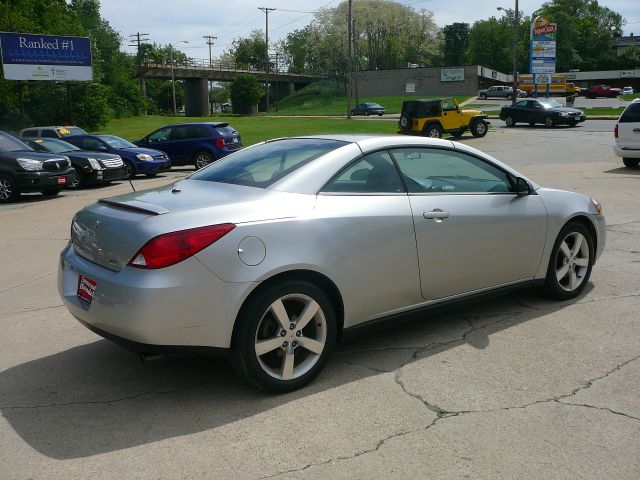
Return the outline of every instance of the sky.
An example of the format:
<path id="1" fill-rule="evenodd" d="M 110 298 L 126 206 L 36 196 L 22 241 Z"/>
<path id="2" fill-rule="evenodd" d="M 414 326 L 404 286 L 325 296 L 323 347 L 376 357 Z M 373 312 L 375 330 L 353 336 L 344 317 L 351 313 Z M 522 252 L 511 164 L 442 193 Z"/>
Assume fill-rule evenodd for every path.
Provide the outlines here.
<path id="1" fill-rule="evenodd" d="M 149 41 L 164 44 L 171 43 L 190 57 L 201 59 L 208 58 L 209 50 L 203 35 L 215 36 L 213 51 L 214 58 L 230 48 L 235 38 L 248 36 L 252 29 L 265 29 L 265 15 L 258 7 L 276 8 L 269 15 L 269 41 L 271 45 L 291 31 L 302 28 L 313 20 L 313 11 L 322 7 L 335 7 L 343 0 L 234 0 L 219 2 L 212 0 L 183 0 L 177 1 L 155 0 L 101 0 L 101 14 L 125 39 L 137 32 L 148 34 Z M 466 22 L 471 24 L 475 21 L 493 16 L 499 17 L 503 13 L 496 10 L 498 6 L 514 9 L 515 0 L 400 0 L 398 2 L 416 9 L 425 9 L 433 11 L 435 22 L 441 27 L 456 22 Z M 640 0 L 602 0 L 598 3 L 621 14 L 627 22 L 624 31 L 625 36 L 632 33 L 640 36 Z M 519 0 L 519 10 L 530 16 L 544 2 L 540 0 Z M 123 42 L 125 50 L 131 52 L 135 50 L 128 42 Z"/>

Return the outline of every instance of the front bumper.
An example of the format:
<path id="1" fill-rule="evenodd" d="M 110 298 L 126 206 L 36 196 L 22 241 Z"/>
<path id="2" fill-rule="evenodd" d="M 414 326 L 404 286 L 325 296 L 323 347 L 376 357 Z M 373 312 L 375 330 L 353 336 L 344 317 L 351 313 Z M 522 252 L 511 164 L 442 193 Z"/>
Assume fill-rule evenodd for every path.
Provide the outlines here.
<path id="1" fill-rule="evenodd" d="M 94 184 L 109 183 L 109 182 L 121 179 L 124 175 L 124 165 L 123 167 L 113 168 L 109 168 L 101 170 L 93 170 L 87 174 L 86 180 L 88 184 Z"/>
<path id="2" fill-rule="evenodd" d="M 192 349 L 199 347 L 229 348 L 235 320 L 239 309 L 254 283 L 228 283 L 219 279 L 194 257 L 167 268 L 155 270 L 145 270 L 127 267 L 118 272 L 104 268 L 79 256 L 70 244 L 61 252 L 57 280 L 58 292 L 68 310 L 87 327 L 107 338 L 111 336 L 133 344 L 143 345 L 146 352 L 170 353 L 177 347 Z M 96 282 L 95 294 L 90 304 L 77 296 L 80 274 Z"/>
<path id="3" fill-rule="evenodd" d="M 15 177 L 18 188 L 22 191 L 38 191 L 50 188 L 62 188 L 72 183 L 76 171 L 72 168 L 64 170 L 54 172 L 44 171 L 22 172 L 16 172 Z"/>
<path id="4" fill-rule="evenodd" d="M 640 149 L 626 149 L 620 148 L 618 144 L 614 144 L 613 147 L 614 152 L 616 156 L 623 158 L 640 158 Z"/>
<path id="5" fill-rule="evenodd" d="M 161 172 L 170 170 L 171 166 L 171 160 L 154 161 L 140 161 L 137 165 L 137 172 L 145 174 L 155 174 Z"/>
<path id="6" fill-rule="evenodd" d="M 591 218 L 596 230 L 597 236 L 597 243 L 595 255 L 594 262 L 598 260 L 604 251 L 605 246 L 606 242 L 606 223 L 604 215 L 600 214 L 592 214 Z"/>
<path id="7" fill-rule="evenodd" d="M 556 124 L 561 125 L 568 125 L 576 123 L 581 123 L 585 121 L 587 116 L 583 115 L 579 115 L 581 116 L 569 117 L 557 117 L 555 120 Z"/>

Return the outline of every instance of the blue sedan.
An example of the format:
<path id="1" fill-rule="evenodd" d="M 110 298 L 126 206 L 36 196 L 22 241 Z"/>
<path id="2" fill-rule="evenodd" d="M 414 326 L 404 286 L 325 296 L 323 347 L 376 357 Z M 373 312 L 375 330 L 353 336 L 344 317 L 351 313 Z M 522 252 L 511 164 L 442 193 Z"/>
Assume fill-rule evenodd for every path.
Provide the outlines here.
<path id="1" fill-rule="evenodd" d="M 124 178 L 130 179 L 139 174 L 144 174 L 148 176 L 154 176 L 163 171 L 171 169 L 171 162 L 167 154 L 161 151 L 153 149 L 139 147 L 132 143 L 117 136 L 111 135 L 88 135 L 77 135 L 65 137 L 66 141 L 84 150 L 92 151 L 113 153 L 119 155 L 124 162 L 125 167 Z"/>

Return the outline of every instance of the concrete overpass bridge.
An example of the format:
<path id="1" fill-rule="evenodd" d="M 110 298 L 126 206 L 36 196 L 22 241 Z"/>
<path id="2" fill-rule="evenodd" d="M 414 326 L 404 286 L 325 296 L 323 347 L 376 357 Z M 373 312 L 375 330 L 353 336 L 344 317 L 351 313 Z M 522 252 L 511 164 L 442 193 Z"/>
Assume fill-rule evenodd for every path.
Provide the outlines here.
<path id="1" fill-rule="evenodd" d="M 142 65 L 144 79 L 169 79 L 184 80 L 185 110 L 185 116 L 209 116 L 209 106 L 208 81 L 228 82 L 232 81 L 240 74 L 252 74 L 261 82 L 270 84 L 269 94 L 270 100 L 276 98 L 280 99 L 305 86 L 324 77 L 318 75 L 298 74 L 293 74 L 275 69 L 268 71 L 255 69 L 245 65 L 239 65 L 234 63 L 215 61 L 210 63 L 209 60 L 191 59 L 186 63 L 162 64 L 146 63 Z"/>

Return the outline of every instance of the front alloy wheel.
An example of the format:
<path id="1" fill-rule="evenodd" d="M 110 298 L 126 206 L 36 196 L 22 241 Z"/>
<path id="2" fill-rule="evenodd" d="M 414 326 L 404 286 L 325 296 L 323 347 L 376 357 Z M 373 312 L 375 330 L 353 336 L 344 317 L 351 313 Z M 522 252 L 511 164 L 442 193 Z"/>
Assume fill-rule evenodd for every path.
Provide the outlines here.
<path id="1" fill-rule="evenodd" d="M 12 179 L 7 176 L 0 176 L 0 203 L 6 203 L 16 199 L 20 193 Z"/>
<path id="2" fill-rule="evenodd" d="M 284 282 L 256 295 L 243 310 L 238 319 L 233 345 L 232 366 L 252 383 L 262 389 L 277 392 L 285 392 L 295 390 L 309 383 L 322 369 L 335 342 L 336 324 L 332 306 L 323 291 L 308 282 Z"/>
<path id="3" fill-rule="evenodd" d="M 552 128 L 555 126 L 555 122 L 553 118 L 550 116 L 548 116 L 545 120 L 545 127 L 548 128 Z"/>
<path id="4" fill-rule="evenodd" d="M 507 127 L 511 127 L 515 126 L 515 122 L 512 116 L 511 117 L 510 115 L 505 118 L 505 122 Z"/>
<path id="5" fill-rule="evenodd" d="M 545 291 L 550 297 L 561 300 L 569 299 L 578 295 L 586 285 L 590 275 L 594 259 L 594 253 L 593 240 L 590 233 L 584 225 L 578 222 L 569 224 L 562 229 L 554 246 L 550 260 L 544 287 Z"/>
<path id="6" fill-rule="evenodd" d="M 198 170 L 210 164 L 214 160 L 213 156 L 209 153 L 205 151 L 201 151 L 196 154 L 194 162 L 195 168 Z"/>

